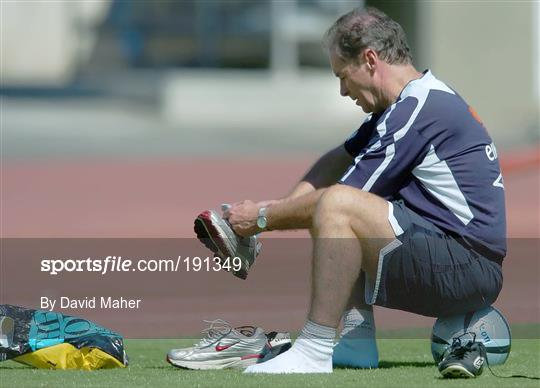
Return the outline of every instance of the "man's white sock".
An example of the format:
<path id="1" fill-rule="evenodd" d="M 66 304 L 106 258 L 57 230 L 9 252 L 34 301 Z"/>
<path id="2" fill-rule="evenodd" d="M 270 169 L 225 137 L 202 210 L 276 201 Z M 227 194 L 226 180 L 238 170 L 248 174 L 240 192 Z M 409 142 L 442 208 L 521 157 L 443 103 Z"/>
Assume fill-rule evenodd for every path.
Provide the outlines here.
<path id="1" fill-rule="evenodd" d="M 318 324 L 308 320 L 297 339 L 290 350 L 266 362 L 248 367 L 244 373 L 332 373 L 332 356 L 334 340 L 336 333 L 336 329 Z"/>
<path id="2" fill-rule="evenodd" d="M 294 345 L 296 345 L 298 350 L 304 352 L 315 359 L 327 360 L 327 358 L 332 356 L 332 351 L 336 334 L 336 329 L 331 327 L 320 325 L 309 320 L 308 320 L 301 332 Z"/>

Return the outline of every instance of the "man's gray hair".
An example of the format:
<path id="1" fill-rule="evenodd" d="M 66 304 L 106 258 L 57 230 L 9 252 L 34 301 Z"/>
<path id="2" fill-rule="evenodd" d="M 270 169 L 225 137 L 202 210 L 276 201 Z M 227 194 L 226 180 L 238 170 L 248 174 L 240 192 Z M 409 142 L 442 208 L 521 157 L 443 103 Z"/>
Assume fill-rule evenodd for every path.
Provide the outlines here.
<path id="1" fill-rule="evenodd" d="M 381 59 L 390 64 L 409 64 L 413 61 L 403 28 L 395 21 L 381 11 L 373 7 L 368 7 L 364 9 L 357 8 L 342 16 L 329 28 L 325 35 L 325 44 L 328 49 L 337 49 L 337 53 L 342 59 L 349 60 L 356 60 L 358 56 L 364 49 L 369 48 L 373 49 Z"/>

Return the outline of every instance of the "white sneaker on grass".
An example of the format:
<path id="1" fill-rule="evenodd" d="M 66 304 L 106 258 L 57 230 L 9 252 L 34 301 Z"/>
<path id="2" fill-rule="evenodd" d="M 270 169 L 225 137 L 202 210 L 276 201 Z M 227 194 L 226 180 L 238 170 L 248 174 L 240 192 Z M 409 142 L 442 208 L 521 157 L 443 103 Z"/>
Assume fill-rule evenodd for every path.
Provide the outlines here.
<path id="1" fill-rule="evenodd" d="M 291 340 L 287 333 L 271 333 L 267 336 L 263 329 L 250 326 L 245 326 L 233 328 L 225 321 L 218 319 L 213 321 L 206 321 L 211 325 L 203 331 L 206 335 L 201 341 L 192 347 L 170 350 L 167 355 L 167 361 L 176 367 L 201 370 L 235 368 L 242 369 L 254 364 L 267 360 L 291 347 Z"/>

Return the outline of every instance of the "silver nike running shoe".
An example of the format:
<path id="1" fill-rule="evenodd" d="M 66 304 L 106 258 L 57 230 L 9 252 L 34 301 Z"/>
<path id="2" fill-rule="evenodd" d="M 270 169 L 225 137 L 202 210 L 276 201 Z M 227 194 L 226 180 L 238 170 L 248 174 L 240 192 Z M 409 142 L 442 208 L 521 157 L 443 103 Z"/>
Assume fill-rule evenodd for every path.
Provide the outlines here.
<path id="1" fill-rule="evenodd" d="M 202 332 L 207 335 L 198 343 L 192 347 L 177 349 L 172 349 L 167 355 L 167 361 L 173 365 L 182 368 L 203 370 L 214 369 L 239 368 L 245 368 L 256 363 L 260 360 L 264 359 L 269 350 L 267 346 L 267 337 L 263 329 L 250 326 L 245 326 L 233 328 L 224 320 L 219 319 L 212 321 L 204 321 L 211 325 Z"/>
<path id="2" fill-rule="evenodd" d="M 257 236 L 243 237 L 236 234 L 227 220 L 223 219 L 219 214 L 212 210 L 208 210 L 199 214 L 195 220 L 194 225 L 194 230 L 199 240 L 217 256 L 224 261 L 231 260 L 237 256 L 240 260 L 241 266 L 237 271 L 233 270 L 233 275 L 242 279 L 246 279 L 250 269 L 254 264 L 256 258 L 260 252 L 261 248 L 261 243 L 257 241 Z"/>

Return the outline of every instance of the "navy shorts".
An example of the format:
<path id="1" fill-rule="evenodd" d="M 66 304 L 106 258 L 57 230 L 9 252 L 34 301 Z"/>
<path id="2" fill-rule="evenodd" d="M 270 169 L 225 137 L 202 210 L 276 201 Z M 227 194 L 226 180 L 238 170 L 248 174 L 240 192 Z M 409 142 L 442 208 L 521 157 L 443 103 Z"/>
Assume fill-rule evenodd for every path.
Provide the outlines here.
<path id="1" fill-rule="evenodd" d="M 450 236 L 434 225 L 406 207 L 402 201 L 390 202 L 388 218 L 397 237 L 380 251 L 376 280 L 366 277 L 365 295 L 366 303 L 397 309 L 432 317 L 438 317 L 464 313 L 477 310 L 491 305 L 496 299 L 502 287 L 503 278 L 501 265 L 484 257 L 460 244 L 456 239 Z"/>

